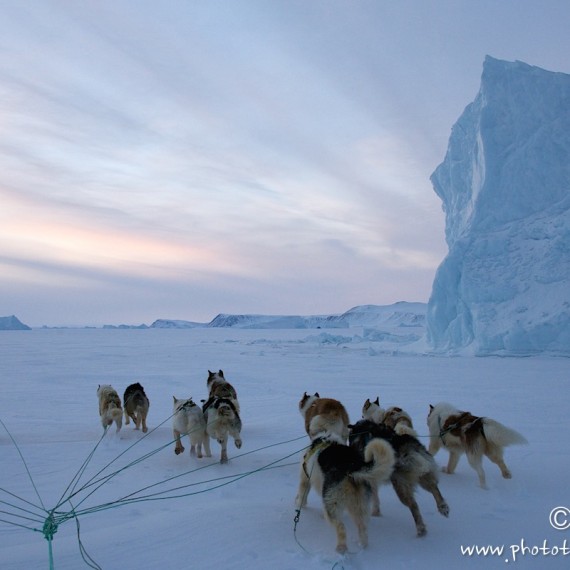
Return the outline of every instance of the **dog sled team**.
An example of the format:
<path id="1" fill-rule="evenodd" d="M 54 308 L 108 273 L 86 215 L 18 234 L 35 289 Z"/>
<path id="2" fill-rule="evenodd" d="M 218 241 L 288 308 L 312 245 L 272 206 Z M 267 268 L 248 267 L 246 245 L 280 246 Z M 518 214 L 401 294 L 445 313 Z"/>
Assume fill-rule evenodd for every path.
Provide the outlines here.
<path id="1" fill-rule="evenodd" d="M 439 470 L 433 457 L 442 447 L 449 452 L 448 465 L 441 470 L 448 474 L 454 473 L 461 455 L 465 454 L 470 465 L 477 473 L 480 487 L 487 488 L 483 463 L 484 456 L 498 466 L 504 478 L 511 479 L 511 473 L 504 461 L 504 448 L 510 445 L 528 443 L 522 435 L 493 419 L 476 416 L 444 402 L 429 406 L 427 421 L 429 443 L 427 447 L 422 443 L 409 414 L 400 407 L 381 408 L 379 398 L 364 401 L 361 419 L 352 425 L 344 405 L 336 399 L 321 397 L 318 392 L 310 395 L 305 392 L 298 405 L 310 443 L 301 460 L 298 491 L 295 500 L 297 514 L 305 507 L 311 487 L 321 496 L 325 519 L 334 527 L 337 539 L 336 550 L 342 554 L 347 552 L 347 531 L 342 517 L 347 510 L 356 527 L 361 547 L 368 546 L 368 517 L 381 515 L 379 488 L 384 484 L 391 485 L 401 503 L 410 510 L 418 537 L 425 536 L 427 529 L 414 494 L 418 486 L 432 495 L 438 512 L 445 517 L 449 517 L 450 509 L 439 487 Z M 240 408 L 235 388 L 225 379 L 223 371 L 209 372 L 206 384 L 208 395 L 200 407 L 192 398 L 180 399 L 173 397 L 172 425 L 176 456 L 184 452 L 183 439 L 187 435 L 190 445 L 190 454 L 198 458 L 211 457 L 210 438 L 215 439 L 221 446 L 220 463 L 228 463 L 227 445 L 230 436 L 239 450 L 242 446 Z M 126 425 L 133 419 L 136 430 L 147 432 L 147 419 L 150 403 L 142 386 L 138 383 L 129 385 L 123 394 L 123 407 L 117 392 L 109 385 L 100 385 L 97 390 L 100 416 L 104 430 L 115 423 L 117 432 L 121 430 L 123 413 Z"/>
<path id="2" fill-rule="evenodd" d="M 190 442 L 190 454 L 200 458 L 204 456 L 211 457 L 210 438 L 216 439 L 221 447 L 220 463 L 228 463 L 227 443 L 230 436 L 234 439 L 235 446 L 239 449 L 242 445 L 241 434 L 242 425 L 239 413 L 240 409 L 235 388 L 225 379 L 223 371 L 214 372 L 208 371 L 206 386 L 209 394 L 202 406 L 196 404 L 192 398 L 180 399 L 173 396 L 173 406 L 172 425 L 176 456 L 183 453 L 185 449 L 182 443 L 182 438 L 187 435 Z M 121 429 L 123 412 L 126 424 L 133 420 L 136 430 L 142 429 L 145 434 L 148 430 L 146 423 L 150 402 L 140 382 L 127 386 L 123 396 L 123 408 L 118 392 L 110 385 L 99 385 L 97 391 L 99 403 L 99 414 L 103 428 L 107 429 L 115 422 L 117 434 Z"/>
<path id="3" fill-rule="evenodd" d="M 379 398 L 374 401 L 366 400 L 362 408 L 362 419 L 351 425 L 345 407 L 338 400 L 320 397 L 319 393 L 310 396 L 305 392 L 299 403 L 299 410 L 304 419 L 305 429 L 311 442 L 301 461 L 300 478 L 295 504 L 298 514 L 306 504 L 311 487 L 320 495 L 326 520 L 334 527 L 337 539 L 336 550 L 343 555 L 347 550 L 347 531 L 342 519 L 344 511 L 348 512 L 356 527 L 361 547 L 368 545 L 368 516 L 380 516 L 379 485 L 391 484 L 398 498 L 412 513 L 417 536 L 425 536 L 427 529 L 415 497 L 415 490 L 419 486 L 432 495 L 439 513 L 448 518 L 450 509 L 439 488 L 438 469 L 433 456 L 443 447 L 449 451 L 449 461 L 443 471 L 449 474 L 453 473 L 462 454 L 466 455 L 470 465 L 478 474 L 480 487 L 486 487 L 482 462 L 484 455 L 498 466 L 504 478 L 512 478 L 503 458 L 504 448 L 510 445 L 528 443 L 522 435 L 494 420 L 459 410 L 445 402 L 430 407 L 427 419 L 429 443 L 428 449 L 421 443 L 409 414 L 399 407 L 381 408 Z"/>

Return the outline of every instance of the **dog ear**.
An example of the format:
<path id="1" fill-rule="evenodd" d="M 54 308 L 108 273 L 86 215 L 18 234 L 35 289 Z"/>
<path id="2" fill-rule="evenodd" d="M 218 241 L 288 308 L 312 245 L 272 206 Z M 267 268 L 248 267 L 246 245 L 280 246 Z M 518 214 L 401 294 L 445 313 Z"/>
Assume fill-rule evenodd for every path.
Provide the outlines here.
<path id="1" fill-rule="evenodd" d="M 374 403 L 379 406 L 380 405 L 379 402 L 379 397 L 377 397 Z"/>
<path id="2" fill-rule="evenodd" d="M 317 392 L 314 393 L 315 397 L 320 398 L 320 394 Z"/>
<path id="3" fill-rule="evenodd" d="M 432 410 L 433 412 L 434 406 L 430 404 L 429 406 L 430 412 L 431 414 Z"/>
<path id="4" fill-rule="evenodd" d="M 220 377 L 222 377 L 223 379 L 224 375 L 224 374 L 222 370 L 220 369 L 218 373 Z"/>

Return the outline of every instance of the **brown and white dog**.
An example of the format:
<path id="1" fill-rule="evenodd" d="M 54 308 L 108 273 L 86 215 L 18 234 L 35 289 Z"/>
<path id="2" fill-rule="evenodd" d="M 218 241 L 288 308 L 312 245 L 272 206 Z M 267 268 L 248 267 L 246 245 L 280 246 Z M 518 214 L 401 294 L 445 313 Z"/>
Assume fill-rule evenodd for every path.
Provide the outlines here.
<path id="1" fill-rule="evenodd" d="M 208 371 L 207 386 L 209 394 L 209 398 L 224 398 L 231 399 L 238 413 L 240 412 L 240 408 L 235 388 L 225 379 L 223 371 L 221 369 L 217 372 Z"/>
<path id="2" fill-rule="evenodd" d="M 122 426 L 122 419 L 123 413 L 119 396 L 115 389 L 110 385 L 98 385 L 97 394 L 99 402 L 99 412 L 102 425 L 105 430 L 115 421 L 116 426 L 116 432 L 118 433 Z"/>
<path id="3" fill-rule="evenodd" d="M 139 430 L 142 425 L 142 430 L 145 434 L 147 431 L 146 421 L 150 403 L 142 385 L 138 382 L 128 386 L 125 391 L 123 397 L 123 404 L 125 420 L 125 424 L 128 425 L 131 418 L 135 425 L 135 430 Z"/>
<path id="4" fill-rule="evenodd" d="M 321 398 L 318 392 L 313 395 L 308 395 L 306 391 L 299 402 L 299 410 L 305 421 L 305 429 L 312 441 L 316 437 L 332 433 L 336 433 L 344 443 L 347 441 L 349 432 L 348 427 L 350 422 L 348 414 L 344 406 L 338 400 L 330 398 Z"/>
<path id="5" fill-rule="evenodd" d="M 372 486 L 376 487 L 390 478 L 395 461 L 394 452 L 389 444 L 376 438 L 365 446 L 363 456 L 356 450 L 346 445 L 338 434 L 332 433 L 314 438 L 301 463 L 299 487 L 295 502 L 298 513 L 307 504 L 307 496 L 312 486 L 321 495 L 326 520 L 335 528 L 337 539 L 336 550 L 343 555 L 347 550 L 347 533 L 342 518 L 343 513 L 347 510 L 357 527 L 361 546 L 366 547 L 368 543 L 368 525 L 370 513 L 370 497 Z"/>
<path id="6" fill-rule="evenodd" d="M 202 449 L 203 446 L 206 457 L 211 457 L 209 438 L 206 432 L 206 421 L 202 409 L 194 402 L 192 398 L 184 399 L 178 399 L 173 396 L 173 422 L 172 424 L 175 443 L 175 454 L 178 455 L 184 452 L 184 448 L 181 441 L 182 436 L 187 435 L 190 441 L 190 454 L 195 455 L 199 458 L 203 458 Z"/>
<path id="7" fill-rule="evenodd" d="M 430 405 L 427 421 L 430 434 L 430 442 L 429 451 L 434 456 L 441 447 L 445 447 L 449 452 L 448 466 L 443 468 L 444 473 L 453 474 L 461 456 L 464 452 L 472 468 L 478 473 L 480 486 L 486 489 L 486 477 L 481 463 L 484 455 L 499 467 L 504 478 L 509 479 L 513 476 L 503 460 L 504 447 L 515 444 L 525 444 L 529 442 L 519 433 L 490 418 L 473 416 L 470 412 L 461 411 L 450 404 L 442 402 L 434 406 Z"/>

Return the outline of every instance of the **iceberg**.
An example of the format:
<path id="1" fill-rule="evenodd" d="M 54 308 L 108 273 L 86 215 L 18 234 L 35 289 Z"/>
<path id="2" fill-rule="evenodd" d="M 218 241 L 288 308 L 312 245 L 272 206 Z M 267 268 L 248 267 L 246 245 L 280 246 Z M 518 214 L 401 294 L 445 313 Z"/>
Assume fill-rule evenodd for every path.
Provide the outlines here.
<path id="1" fill-rule="evenodd" d="M 32 330 L 29 326 L 21 322 L 15 315 L 10 315 L 12 316 L 0 317 L 0 330 Z"/>
<path id="2" fill-rule="evenodd" d="M 468 105 L 453 127 L 445 158 L 430 177 L 435 191 L 441 199 L 446 218 L 445 233 L 449 251 L 436 273 L 427 310 L 427 339 L 436 352 L 468 352 L 479 355 L 528 355 L 542 353 L 570 356 L 570 75 L 548 71 L 520 62 L 505 62 L 487 56 L 484 63 L 480 89 L 474 101 Z"/>

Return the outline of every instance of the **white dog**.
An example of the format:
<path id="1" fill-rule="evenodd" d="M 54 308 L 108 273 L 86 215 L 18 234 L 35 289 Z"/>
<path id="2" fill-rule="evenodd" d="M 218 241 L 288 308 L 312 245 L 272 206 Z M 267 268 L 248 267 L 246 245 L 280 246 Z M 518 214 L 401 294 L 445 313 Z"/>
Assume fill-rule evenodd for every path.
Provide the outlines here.
<path id="1" fill-rule="evenodd" d="M 203 446 L 206 457 L 211 457 L 209 441 L 209 437 L 206 431 L 206 421 L 202 410 L 198 405 L 193 402 L 192 398 L 186 399 L 178 399 L 173 396 L 173 433 L 175 441 L 175 454 L 180 454 L 184 452 L 184 448 L 181 441 L 181 436 L 188 435 L 191 444 L 190 451 L 190 455 L 195 455 L 199 458 L 203 458 L 202 449 Z"/>
<path id="2" fill-rule="evenodd" d="M 111 385 L 98 385 L 97 394 L 99 402 L 99 412 L 103 428 L 106 429 L 114 422 L 116 423 L 116 432 L 118 433 L 122 426 L 122 419 L 123 413 L 121 405 L 121 401 L 118 394 Z"/>

